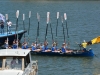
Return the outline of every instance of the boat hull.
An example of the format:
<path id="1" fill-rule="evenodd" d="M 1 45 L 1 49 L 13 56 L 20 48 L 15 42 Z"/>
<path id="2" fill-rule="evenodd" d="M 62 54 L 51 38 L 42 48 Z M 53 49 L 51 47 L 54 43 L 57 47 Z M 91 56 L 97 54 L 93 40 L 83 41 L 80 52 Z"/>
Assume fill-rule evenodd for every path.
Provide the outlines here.
<path id="1" fill-rule="evenodd" d="M 13 43 L 14 39 L 17 39 L 17 33 L 18 35 L 18 39 L 21 40 L 21 39 L 23 35 L 23 34 L 27 32 L 26 30 L 22 30 L 15 32 L 16 31 L 12 31 L 12 34 L 8 34 L 8 35 L 7 37 L 7 32 L 3 33 L 5 34 L 0 34 L 0 45 L 3 45 L 5 41 L 5 39 L 6 41 L 8 36 L 8 40 L 10 41 L 8 41 L 10 45 Z"/>
<path id="2" fill-rule="evenodd" d="M 50 56 L 73 56 L 86 57 L 93 57 L 94 55 L 93 50 L 86 51 L 84 52 L 80 50 L 81 51 L 77 50 L 73 50 L 73 52 L 69 53 L 65 53 L 59 52 L 61 53 L 55 52 L 37 52 L 31 51 L 32 56 L 33 55 L 37 55 Z"/>

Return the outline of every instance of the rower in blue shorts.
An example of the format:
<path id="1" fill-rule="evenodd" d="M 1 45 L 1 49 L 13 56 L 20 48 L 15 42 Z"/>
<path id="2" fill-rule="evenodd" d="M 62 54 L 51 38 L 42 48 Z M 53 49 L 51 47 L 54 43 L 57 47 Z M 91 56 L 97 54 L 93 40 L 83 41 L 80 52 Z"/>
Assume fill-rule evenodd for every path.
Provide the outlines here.
<path id="1" fill-rule="evenodd" d="M 49 42 L 45 41 L 43 46 L 41 47 L 41 51 L 44 52 L 50 52 L 52 50 L 48 49 L 48 43 Z"/>
<path id="2" fill-rule="evenodd" d="M 61 49 L 62 53 L 70 53 L 74 51 L 68 49 L 67 46 L 67 44 L 65 43 L 63 43 Z"/>
<path id="3" fill-rule="evenodd" d="M 57 43 L 55 41 L 52 45 L 51 51 L 54 52 L 60 52 L 57 47 Z"/>
<path id="4" fill-rule="evenodd" d="M 38 43 L 38 48 L 37 48 L 35 43 L 32 43 L 31 47 L 32 45 L 32 49 L 30 50 L 37 52 L 41 51 L 40 50 L 39 45 Z"/>
<path id="5" fill-rule="evenodd" d="M 14 39 L 12 47 L 13 49 L 17 49 L 17 43 Z"/>
<path id="6" fill-rule="evenodd" d="M 24 42 L 22 45 L 22 49 L 28 49 L 29 47 L 28 48 L 27 42 Z"/>

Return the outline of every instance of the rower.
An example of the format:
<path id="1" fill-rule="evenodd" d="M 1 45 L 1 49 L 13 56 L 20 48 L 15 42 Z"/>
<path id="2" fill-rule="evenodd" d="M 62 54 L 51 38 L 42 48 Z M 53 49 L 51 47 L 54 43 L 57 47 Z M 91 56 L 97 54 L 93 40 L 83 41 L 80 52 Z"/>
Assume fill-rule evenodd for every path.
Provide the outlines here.
<path id="1" fill-rule="evenodd" d="M 68 49 L 67 45 L 68 44 L 64 43 L 62 45 L 61 51 L 64 53 L 72 53 L 74 51 L 69 49 Z"/>
<path id="2" fill-rule="evenodd" d="M 66 53 L 66 45 L 67 44 L 63 43 L 61 49 L 62 52 L 65 53 Z"/>
<path id="3" fill-rule="evenodd" d="M 17 49 L 17 43 L 14 39 L 12 47 L 13 49 Z"/>
<path id="4" fill-rule="evenodd" d="M 52 45 L 51 51 L 53 52 L 61 52 L 59 51 L 58 51 L 57 44 L 55 41 Z"/>
<path id="5" fill-rule="evenodd" d="M 32 45 L 32 51 L 36 50 L 36 46 L 35 43 L 32 43 L 31 47 Z"/>
<path id="6" fill-rule="evenodd" d="M 31 50 L 37 52 L 41 51 L 40 50 L 39 45 L 38 43 L 38 48 L 37 48 L 35 43 L 33 42 L 31 46 L 32 46 Z"/>
<path id="7" fill-rule="evenodd" d="M 9 46 L 7 40 L 5 40 L 4 47 L 7 49 Z"/>
<path id="8" fill-rule="evenodd" d="M 44 52 L 50 52 L 52 50 L 48 49 L 48 42 L 46 41 L 45 40 L 44 44 L 41 49 L 43 53 Z"/>
<path id="9" fill-rule="evenodd" d="M 27 41 L 26 43 L 25 41 L 22 45 L 22 49 L 28 49 Z"/>

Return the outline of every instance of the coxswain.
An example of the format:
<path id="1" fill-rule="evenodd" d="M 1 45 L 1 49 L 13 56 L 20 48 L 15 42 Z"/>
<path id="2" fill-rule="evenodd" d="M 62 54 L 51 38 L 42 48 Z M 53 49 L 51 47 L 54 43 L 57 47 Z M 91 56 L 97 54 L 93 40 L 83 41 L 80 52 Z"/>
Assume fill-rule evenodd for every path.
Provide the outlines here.
<path id="1" fill-rule="evenodd" d="M 88 43 L 84 40 L 82 44 L 81 44 L 83 48 L 83 51 L 86 51 L 87 44 Z"/>

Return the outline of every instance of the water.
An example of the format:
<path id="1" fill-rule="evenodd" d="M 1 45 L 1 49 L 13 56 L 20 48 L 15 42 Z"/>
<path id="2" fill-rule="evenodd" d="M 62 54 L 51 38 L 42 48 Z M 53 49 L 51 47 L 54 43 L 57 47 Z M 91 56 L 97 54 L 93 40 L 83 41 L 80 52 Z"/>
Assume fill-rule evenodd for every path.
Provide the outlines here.
<path id="1" fill-rule="evenodd" d="M 78 48 L 77 44 L 75 42 L 81 43 L 84 39 L 87 41 L 88 41 L 100 35 L 100 25 L 99 27 L 100 21 L 100 1 L 55 1 L 43 1 L 21 0 L 4 0 L 6 1 L 0 0 L 0 12 L 3 14 L 7 14 L 9 15 L 9 19 L 13 22 L 14 25 L 16 22 L 16 16 L 15 14 L 18 9 L 20 11 L 18 23 L 19 24 L 18 29 L 23 29 L 22 14 L 25 14 L 25 28 L 28 29 L 29 23 L 28 15 L 30 10 L 32 12 L 31 19 L 31 24 L 29 36 L 27 32 L 26 35 L 26 39 L 30 38 L 29 43 L 30 44 L 36 40 L 37 30 L 38 21 L 36 16 L 37 12 L 40 14 L 40 31 L 39 38 L 40 42 L 43 42 L 45 37 L 46 27 L 46 14 L 49 10 L 50 13 L 51 23 L 53 30 L 54 38 L 56 35 L 56 30 L 55 32 L 57 22 L 56 15 L 56 14 L 59 10 L 60 14 L 60 17 L 58 23 L 59 21 L 58 28 L 58 34 L 57 38 L 59 49 L 64 40 L 63 33 L 62 25 L 61 20 L 61 16 L 63 16 L 63 13 L 67 13 L 67 19 L 68 17 L 67 24 L 68 24 L 70 47 L 73 48 Z M 100 50 L 100 44 L 95 44 L 97 45 L 88 46 L 92 48 L 93 48 L 95 53 L 97 57 L 90 58 L 88 57 L 61 57 L 37 56 L 32 56 L 33 61 L 34 60 L 38 60 L 39 69 L 38 71 L 38 75 L 96 75 L 100 74 L 100 53 L 99 48 Z M 50 47 L 52 42 L 50 28 L 49 26 L 48 30 L 47 39 L 49 43 L 49 47 Z M 64 22 L 64 27 L 65 25 L 65 20 Z M 23 42 L 23 38 L 21 41 Z"/>

